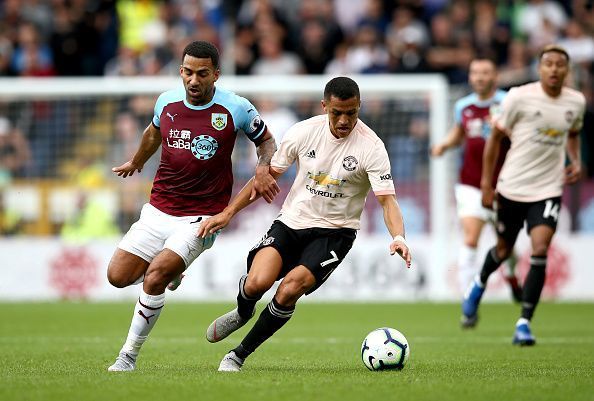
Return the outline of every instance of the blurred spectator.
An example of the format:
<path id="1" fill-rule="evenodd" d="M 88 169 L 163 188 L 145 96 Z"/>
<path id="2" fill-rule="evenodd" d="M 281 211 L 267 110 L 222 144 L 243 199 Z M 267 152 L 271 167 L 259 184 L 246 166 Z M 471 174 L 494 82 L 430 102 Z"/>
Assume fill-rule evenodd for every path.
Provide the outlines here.
<path id="1" fill-rule="evenodd" d="M 20 130 L 12 126 L 9 120 L 4 117 L 0 117 L 0 187 L 2 187 L 10 182 L 14 176 L 18 176 L 22 174 L 25 168 L 30 163 L 31 155 L 28 142 Z"/>
<path id="2" fill-rule="evenodd" d="M 348 51 L 349 47 L 347 43 L 341 43 L 335 48 L 334 52 L 334 56 L 325 67 L 324 72 L 325 74 L 334 75 L 332 76 L 346 75 L 352 72 L 349 63 L 347 59 Z"/>
<path id="3" fill-rule="evenodd" d="M 267 126 L 271 131 L 278 145 L 279 145 L 284 135 L 290 127 L 297 123 L 299 119 L 291 109 L 281 104 L 276 100 L 268 98 L 259 98 L 256 102 L 256 106 Z M 256 163 L 254 162 L 252 166 Z"/>
<path id="4" fill-rule="evenodd" d="M 357 27 L 359 28 L 363 26 L 372 26 L 381 36 L 385 35 L 389 23 L 389 19 L 386 17 L 386 13 L 384 7 L 384 2 L 381 0 L 364 0 L 365 6 L 363 15 L 360 17 L 357 23 Z"/>
<path id="5" fill-rule="evenodd" d="M 567 16 L 562 6 L 557 1 L 543 0 L 528 0 L 528 2 L 522 5 L 517 15 L 516 24 L 518 30 L 528 38 L 528 42 L 532 56 L 535 55 L 544 45 L 555 42 L 558 37 L 561 30 L 565 25 L 567 21 Z"/>
<path id="6" fill-rule="evenodd" d="M 513 40 L 509 45 L 507 61 L 503 66 L 499 68 L 498 75 L 498 86 L 505 88 L 516 86 L 527 83 L 536 79 L 530 67 L 530 58 L 527 51 L 526 46 L 521 40 Z"/>
<path id="7" fill-rule="evenodd" d="M 0 76 L 6 76 L 13 75 L 13 71 L 11 66 L 12 54 L 13 50 L 12 43 L 6 34 L 5 30 L 0 24 Z"/>
<path id="8" fill-rule="evenodd" d="M 338 23 L 343 31 L 349 35 L 351 35 L 356 31 L 358 22 L 365 13 L 366 3 L 363 1 L 341 0 L 334 0 L 334 12 Z"/>
<path id="9" fill-rule="evenodd" d="M 24 223 L 23 219 L 19 212 L 7 206 L 5 201 L 4 194 L 1 190 L 0 192 L 0 236 L 7 236 L 19 234 L 21 233 Z M 3 187 L 0 183 L 0 189 Z"/>
<path id="10" fill-rule="evenodd" d="M 304 68 L 302 63 L 298 56 L 292 52 L 284 51 L 280 39 L 272 36 L 263 37 L 258 41 L 259 57 L 255 62 L 251 70 L 254 75 L 282 75 L 299 74 L 304 72 Z"/>
<path id="11" fill-rule="evenodd" d="M 356 34 L 353 46 L 347 51 L 347 61 L 352 72 L 357 73 L 371 73 L 386 72 L 388 67 L 389 54 L 383 42 L 383 38 L 373 25 L 363 25 L 358 30 Z"/>
<path id="12" fill-rule="evenodd" d="M 500 63 L 507 58 L 507 50 L 510 37 L 509 28 L 499 21 L 497 17 L 497 10 L 494 2 L 487 0 L 479 0 L 474 5 L 474 18 L 472 31 L 474 42 L 474 46 L 481 57 L 489 58 Z"/>
<path id="13" fill-rule="evenodd" d="M 573 63 L 581 64 L 586 69 L 591 70 L 594 59 L 594 38 L 586 33 L 581 23 L 575 20 L 570 20 L 565 28 L 565 38 L 560 40 L 559 44 L 565 48 L 569 54 Z"/>
<path id="14" fill-rule="evenodd" d="M 18 30 L 18 44 L 13 54 L 12 63 L 12 68 L 18 75 L 25 76 L 49 76 L 54 75 L 53 64 L 53 58 L 51 50 L 48 46 L 40 41 L 38 30 L 32 23 L 23 23 Z"/>
<path id="15" fill-rule="evenodd" d="M 466 69 L 475 54 L 471 38 L 466 32 L 460 32 L 458 37 L 455 36 L 453 26 L 447 14 L 439 14 L 432 19 L 431 24 L 431 33 L 432 41 L 431 46 L 427 52 L 427 63 L 432 71 L 445 73 L 451 83 L 463 83 L 467 81 L 467 76 Z"/>

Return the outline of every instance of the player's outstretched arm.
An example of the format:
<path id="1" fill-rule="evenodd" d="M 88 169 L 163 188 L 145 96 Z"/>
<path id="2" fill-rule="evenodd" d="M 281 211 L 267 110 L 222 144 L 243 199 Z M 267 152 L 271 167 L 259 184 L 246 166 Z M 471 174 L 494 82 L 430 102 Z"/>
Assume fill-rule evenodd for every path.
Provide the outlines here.
<path id="1" fill-rule="evenodd" d="M 252 177 L 248 182 L 233 199 L 227 207 L 221 212 L 209 218 L 202 222 L 196 236 L 204 238 L 226 227 L 234 216 L 240 211 L 255 201 L 261 196 L 257 195 L 252 197 L 254 181 L 256 177 Z M 270 169 L 270 173 L 275 182 L 277 177 L 282 175 L 271 168 Z"/>
<path id="2" fill-rule="evenodd" d="M 393 238 L 393 240 L 390 245 L 390 254 L 393 255 L 397 253 L 405 260 L 408 269 L 409 267 L 410 269 L 412 256 L 404 237 L 404 225 L 401 211 L 396 199 L 395 195 L 377 195 L 377 198 L 383 209 L 383 215 L 386 226 Z"/>
<path id="3" fill-rule="evenodd" d="M 275 141 L 268 128 L 262 137 L 260 142 L 257 143 L 257 149 L 258 161 L 250 198 L 256 199 L 257 194 L 261 196 L 269 203 L 272 202 L 274 198 L 280 191 L 275 179 L 270 173 L 269 168 L 272 158 L 277 149 Z"/>
<path id="4" fill-rule="evenodd" d="M 580 179 L 581 175 L 581 161 L 580 140 L 579 133 L 574 132 L 570 132 L 568 137 L 567 142 L 566 148 L 570 163 L 565 169 L 565 184 L 574 184 Z"/>
<path id="5" fill-rule="evenodd" d="M 157 150 L 161 143 L 161 135 L 160 130 L 151 123 L 144 131 L 142 139 L 138 149 L 132 159 L 117 167 L 113 167 L 111 171 L 124 178 L 131 176 L 137 171 L 140 173 L 145 163 Z"/>
<path id="6" fill-rule="evenodd" d="M 439 143 L 432 146 L 431 151 L 431 155 L 434 157 L 438 157 L 444 155 L 445 151 L 451 148 L 459 146 L 461 144 L 464 137 L 464 132 L 462 127 L 460 124 L 456 124 L 448 133 L 442 142 Z"/>
<path id="7" fill-rule="evenodd" d="M 491 134 L 487 140 L 486 143 L 483 154 L 483 161 L 481 181 L 480 185 L 482 193 L 482 204 L 484 207 L 492 209 L 495 193 L 492 183 L 495 166 L 500 150 L 500 144 L 505 135 L 505 131 L 501 130 L 494 123 Z"/>

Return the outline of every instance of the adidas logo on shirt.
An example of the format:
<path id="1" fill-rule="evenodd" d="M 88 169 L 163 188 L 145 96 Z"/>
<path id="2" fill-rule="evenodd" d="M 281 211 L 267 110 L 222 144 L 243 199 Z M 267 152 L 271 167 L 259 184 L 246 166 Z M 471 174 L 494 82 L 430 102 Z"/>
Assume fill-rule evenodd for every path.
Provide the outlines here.
<path id="1" fill-rule="evenodd" d="M 306 157 L 312 158 L 316 158 L 315 150 L 310 150 L 306 155 Z"/>

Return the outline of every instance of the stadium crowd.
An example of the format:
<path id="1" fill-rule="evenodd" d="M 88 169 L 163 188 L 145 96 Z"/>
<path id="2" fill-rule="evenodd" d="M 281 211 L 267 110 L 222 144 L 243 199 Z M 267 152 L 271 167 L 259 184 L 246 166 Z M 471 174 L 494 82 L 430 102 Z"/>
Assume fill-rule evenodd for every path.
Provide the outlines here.
<path id="1" fill-rule="evenodd" d="M 199 39 L 215 43 L 222 52 L 222 74 L 240 75 L 305 74 L 444 73 L 452 86 L 453 97 L 467 92 L 468 64 L 474 57 L 489 57 L 498 64 L 500 85 L 504 89 L 537 79 L 535 56 L 544 44 L 557 43 L 565 47 L 572 58 L 573 70 L 570 84 L 585 93 L 588 104 L 584 132 L 593 133 L 594 98 L 594 7 L 589 0 L 552 1 L 548 0 L 504 1 L 481 0 L 185 0 L 2 0 L 0 4 L 0 77 L 102 76 L 173 75 L 178 73 L 182 49 L 189 41 Z M 55 148 L 66 152 L 60 159 L 74 160 L 75 170 L 79 159 L 90 159 L 72 147 L 78 133 L 60 123 L 66 113 L 84 112 L 85 106 L 56 103 L 50 113 L 43 104 L 35 105 L 28 114 L 38 116 L 28 126 L 19 122 L 14 112 L 0 104 L 0 116 L 8 117 L 3 132 L 28 140 L 30 144 L 5 140 L 0 145 L 0 155 L 22 152 L 21 165 L 4 166 L 0 157 L 0 169 L 15 177 L 55 177 L 64 166 L 52 152 Z M 408 157 L 428 161 L 426 114 L 421 113 L 406 123 L 409 137 L 383 138 L 389 149 L 408 149 L 406 155 L 395 154 L 392 160 L 396 179 L 401 182 L 411 175 Z M 284 108 L 255 99 L 263 115 L 274 129 L 276 118 L 280 127 L 287 127 L 308 113 Z M 113 117 L 141 128 L 152 112 L 141 99 L 131 99 L 127 113 Z M 87 127 L 116 135 L 103 140 L 113 156 L 127 152 L 124 145 L 135 140 L 111 127 L 103 128 L 98 121 Z M 584 168 L 591 181 L 594 176 L 594 140 L 591 135 L 582 135 Z M 370 108 L 361 110 L 366 121 L 391 118 L 398 113 L 384 113 L 393 104 L 387 104 L 374 110 Z M 252 166 L 241 157 L 235 162 L 241 171 L 241 165 Z M 36 166 L 25 163 L 31 159 L 36 161 Z"/>

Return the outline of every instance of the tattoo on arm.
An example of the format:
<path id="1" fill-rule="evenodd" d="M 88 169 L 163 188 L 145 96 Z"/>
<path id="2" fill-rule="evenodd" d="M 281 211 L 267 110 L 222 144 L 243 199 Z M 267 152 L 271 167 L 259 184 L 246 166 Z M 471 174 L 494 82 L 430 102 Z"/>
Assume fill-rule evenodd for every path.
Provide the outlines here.
<path id="1" fill-rule="evenodd" d="M 257 151 L 258 161 L 257 166 L 265 166 L 270 165 L 271 160 L 274 154 L 277 149 L 276 144 L 274 138 L 271 137 L 259 144 L 256 149 Z"/>

